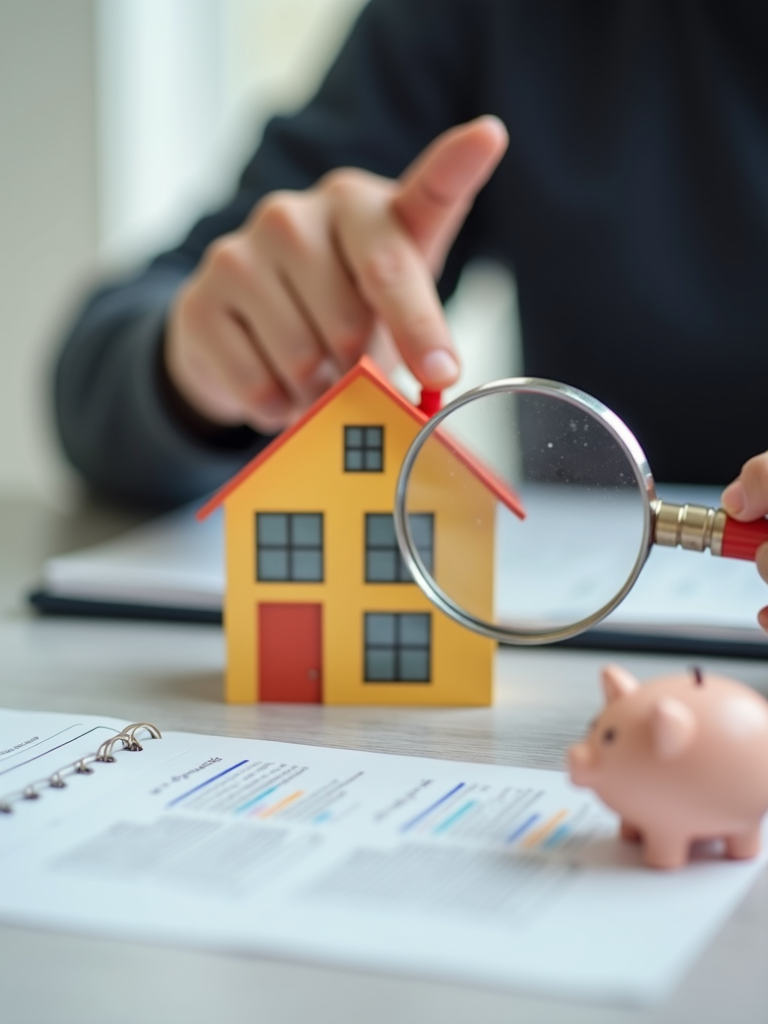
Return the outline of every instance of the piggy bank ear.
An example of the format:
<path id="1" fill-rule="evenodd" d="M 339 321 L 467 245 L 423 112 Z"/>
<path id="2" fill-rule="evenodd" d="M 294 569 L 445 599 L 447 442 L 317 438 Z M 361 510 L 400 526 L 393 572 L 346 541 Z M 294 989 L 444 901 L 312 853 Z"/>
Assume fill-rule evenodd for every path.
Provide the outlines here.
<path id="1" fill-rule="evenodd" d="M 606 703 L 610 703 L 620 697 L 634 692 L 639 686 L 638 680 L 627 670 L 618 665 L 610 664 L 602 668 L 601 679 Z"/>
<path id="2" fill-rule="evenodd" d="M 674 698 L 662 697 L 652 705 L 650 716 L 651 731 L 654 748 L 657 754 L 664 759 L 670 759 L 680 756 L 689 748 L 695 736 L 697 725 L 692 711 L 682 702 Z"/>

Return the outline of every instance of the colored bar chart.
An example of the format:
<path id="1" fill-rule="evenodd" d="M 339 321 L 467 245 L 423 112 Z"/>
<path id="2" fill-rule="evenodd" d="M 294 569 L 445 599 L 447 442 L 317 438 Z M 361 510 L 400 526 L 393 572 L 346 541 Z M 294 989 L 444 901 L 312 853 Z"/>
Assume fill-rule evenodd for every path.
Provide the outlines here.
<path id="1" fill-rule="evenodd" d="M 539 794 L 525 790 L 497 792 L 478 790 L 473 784 L 459 783 L 400 826 L 401 833 L 411 832 L 420 836 L 446 837 L 464 842 L 491 841 L 518 846 L 520 850 L 551 849 L 563 842 L 570 833 L 572 827 L 566 820 L 569 816 L 569 810 L 557 809 L 552 811 L 536 810 L 540 805 Z"/>

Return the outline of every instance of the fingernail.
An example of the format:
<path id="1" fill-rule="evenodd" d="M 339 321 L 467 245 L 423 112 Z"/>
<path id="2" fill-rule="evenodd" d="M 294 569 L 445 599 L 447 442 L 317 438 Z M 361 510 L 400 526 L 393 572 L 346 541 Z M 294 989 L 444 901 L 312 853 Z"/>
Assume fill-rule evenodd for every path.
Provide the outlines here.
<path id="1" fill-rule="evenodd" d="M 316 368 L 312 374 L 310 380 L 312 386 L 322 393 L 340 378 L 340 373 L 334 362 L 330 359 L 324 359 Z"/>
<path id="2" fill-rule="evenodd" d="M 482 115 L 480 119 L 486 123 L 495 127 L 499 134 L 508 137 L 508 130 L 503 120 L 496 115 L 490 114 Z"/>
<path id="3" fill-rule="evenodd" d="M 726 512 L 732 515 L 738 515 L 745 507 L 745 498 L 744 489 L 741 481 L 737 480 L 729 485 L 723 492 L 721 498 L 721 502 Z"/>
<path id="4" fill-rule="evenodd" d="M 459 368 L 457 361 L 448 351 L 438 349 L 427 353 L 421 360 L 421 372 L 424 383 L 442 387 L 454 382 L 458 376 Z"/>

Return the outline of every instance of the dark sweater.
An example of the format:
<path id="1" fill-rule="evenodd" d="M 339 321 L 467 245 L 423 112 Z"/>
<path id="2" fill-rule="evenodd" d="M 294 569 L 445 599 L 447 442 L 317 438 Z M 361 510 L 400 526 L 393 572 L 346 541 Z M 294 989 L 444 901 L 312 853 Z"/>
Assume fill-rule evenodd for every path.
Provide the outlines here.
<path id="1" fill-rule="evenodd" d="M 187 418 L 162 371 L 160 356 L 166 313 L 176 291 L 213 239 L 240 226 L 259 197 L 276 188 L 304 189 L 330 168 L 350 164 L 395 177 L 431 139 L 448 127 L 483 113 L 496 113 L 510 129 L 510 149 L 469 215 L 448 260 L 439 288 L 448 296 L 465 262 L 480 255 L 505 261 L 517 276 L 526 372 L 576 384 L 611 405 L 639 436 L 657 479 L 724 483 L 737 473 L 743 460 L 768 446 L 768 6 L 756 0 L 409 0 L 374 0 L 363 13 L 315 99 L 296 116 L 273 119 L 228 206 L 199 222 L 179 248 L 159 256 L 140 275 L 97 292 L 87 303 L 65 342 L 56 372 L 56 408 L 63 445 L 71 460 L 97 489 L 121 500 L 167 505 L 190 499 L 220 484 L 266 441 L 248 428 L 208 430 Z"/>

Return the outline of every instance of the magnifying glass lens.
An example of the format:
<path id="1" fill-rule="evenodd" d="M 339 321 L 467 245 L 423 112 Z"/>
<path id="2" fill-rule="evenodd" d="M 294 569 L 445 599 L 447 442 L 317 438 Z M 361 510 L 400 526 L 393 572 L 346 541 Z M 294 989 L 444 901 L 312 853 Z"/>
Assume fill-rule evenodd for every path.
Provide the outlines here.
<path id="1" fill-rule="evenodd" d="M 633 581 L 647 550 L 647 499 L 632 461 L 599 414 L 558 395 L 521 391 L 484 393 L 451 411 L 429 436 L 414 460 L 403 497 L 413 544 L 426 582 L 444 601 L 495 633 L 502 630 L 512 642 L 535 643 L 580 631 Z"/>

